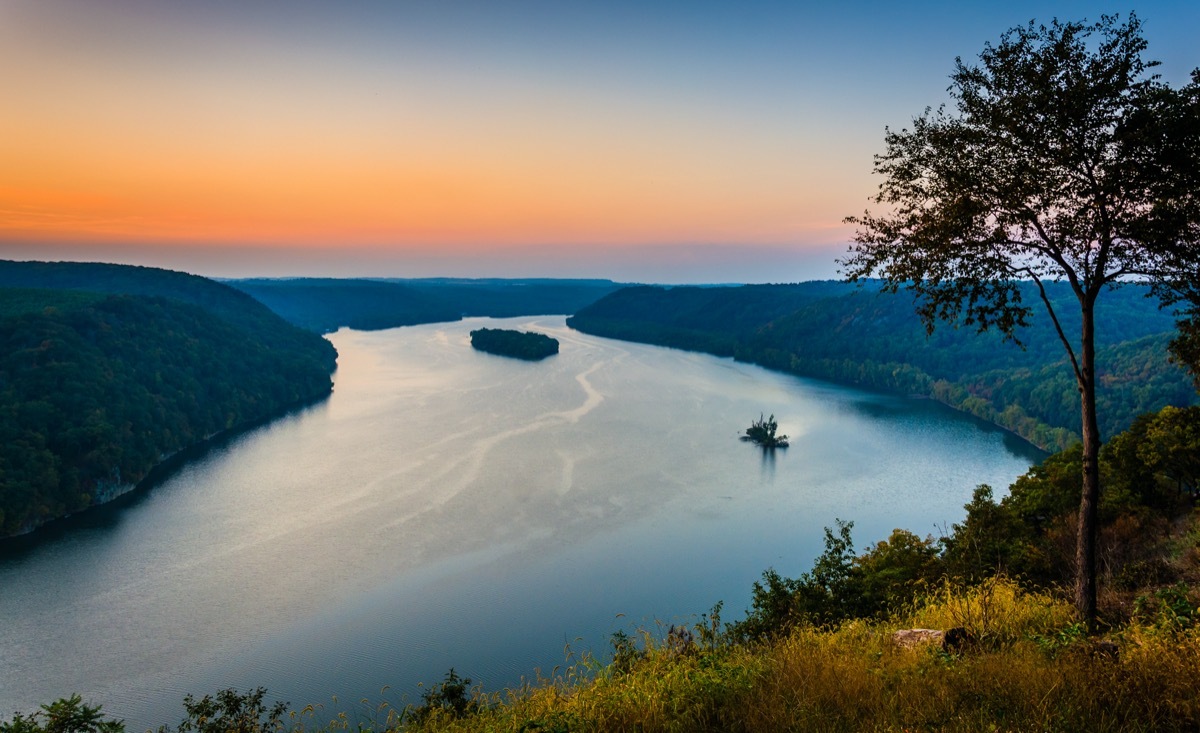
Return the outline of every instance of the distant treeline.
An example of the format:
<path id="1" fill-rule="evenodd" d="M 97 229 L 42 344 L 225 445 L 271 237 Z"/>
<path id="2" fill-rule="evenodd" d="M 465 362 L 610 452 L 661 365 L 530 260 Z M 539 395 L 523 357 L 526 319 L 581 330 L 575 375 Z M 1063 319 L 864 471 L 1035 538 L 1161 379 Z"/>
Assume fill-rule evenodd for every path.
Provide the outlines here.
<path id="1" fill-rule="evenodd" d="M 23 533 L 46 522 L 108 500 L 136 483 L 164 458 L 223 431 L 252 424 L 328 394 L 337 353 L 326 340 L 288 324 L 252 298 L 229 287 L 199 277 L 151 268 L 71 263 L 0 263 L 0 537 Z"/>
<path id="2" fill-rule="evenodd" d="M 232 280 L 227 283 L 253 296 L 290 322 L 303 328 L 323 333 L 335 331 L 343 326 L 361 330 L 372 330 L 427 323 L 456 321 L 464 317 L 486 316 L 500 318 L 517 316 L 570 314 L 622 287 L 608 280 L 498 279 L 420 279 L 398 280 L 297 278 Z"/>
<path id="3" fill-rule="evenodd" d="M 490 353 L 532 361 L 540 360 L 559 353 L 559 341 L 544 334 L 504 329 L 483 329 L 470 331 L 472 346 L 478 350 Z"/>
<path id="4" fill-rule="evenodd" d="M 1046 450 L 1062 450 L 1074 441 L 1080 429 L 1077 391 L 1062 347 L 1034 292 L 1026 292 L 1026 300 L 1035 306 L 1030 327 L 1020 333 L 1025 349 L 1003 341 L 997 334 L 943 326 L 928 337 L 907 294 L 880 294 L 872 288 L 830 281 L 783 285 L 759 285 L 730 288 L 630 287 L 612 294 L 568 318 L 568 325 L 591 334 L 724 355 L 786 372 L 895 392 L 930 397 L 1011 430 Z M 1175 330 L 1174 318 L 1145 297 L 1145 289 L 1132 285 L 1104 294 L 1097 312 L 1101 431 L 1106 437 L 1127 428 L 1137 416 L 1169 405 L 1184 406 L 1196 403 L 1197 395 L 1188 373 L 1169 361 L 1166 347 Z M 1068 335 L 1078 334 L 1078 311 L 1067 285 L 1050 284 L 1050 294 Z"/>

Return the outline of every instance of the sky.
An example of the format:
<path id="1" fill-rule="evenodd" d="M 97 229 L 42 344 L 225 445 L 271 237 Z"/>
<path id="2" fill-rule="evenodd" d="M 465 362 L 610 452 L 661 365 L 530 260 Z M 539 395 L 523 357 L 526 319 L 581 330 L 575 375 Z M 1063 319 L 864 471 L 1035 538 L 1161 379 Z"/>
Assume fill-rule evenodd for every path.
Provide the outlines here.
<path id="1" fill-rule="evenodd" d="M 1031 21 L 1097 19 L 1101 13 L 1136 11 L 1164 79 L 1178 86 L 1200 62 L 1200 2 L 1153 0 L 1120 7 L 1094 2 L 777 2 L 497 0 L 0 0 L 0 258 L 120 262 L 167 267 L 209 276 L 454 277 L 599 277 L 642 282 L 786 282 L 833 277 L 854 232 L 842 219 L 863 212 L 878 185 L 870 171 L 887 127 L 902 128 L 927 107 L 944 103 L 955 57 L 971 60 L 1006 29 Z"/>

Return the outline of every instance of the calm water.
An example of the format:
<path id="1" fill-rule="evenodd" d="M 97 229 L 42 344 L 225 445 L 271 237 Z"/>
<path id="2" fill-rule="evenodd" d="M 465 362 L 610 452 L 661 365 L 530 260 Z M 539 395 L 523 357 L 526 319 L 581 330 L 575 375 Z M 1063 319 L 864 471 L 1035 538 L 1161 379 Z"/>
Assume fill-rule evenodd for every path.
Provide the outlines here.
<path id="1" fill-rule="evenodd" d="M 418 698 L 417 681 L 438 681 L 449 667 L 495 690 L 565 662 L 565 649 L 604 651 L 609 633 L 639 625 L 686 621 L 724 599 L 728 619 L 748 608 L 751 585 L 769 565 L 790 576 L 808 568 L 834 518 L 852 519 L 860 548 L 899 527 L 934 534 L 963 515 L 962 507 L 978 482 L 1004 487 L 1039 457 L 1028 445 L 930 402 L 864 393 L 702 355 L 594 338 L 567 329 L 561 317 L 430 325 L 368 333 L 343 330 L 330 337 L 341 355 L 331 399 L 218 446 L 127 506 L 87 520 L 68 532 L 0 557 L 0 716 L 78 691 L 137 729 L 180 720 L 183 694 L 261 685 L 296 705 L 340 701 L 331 708 L 355 711 L 361 698 L 398 704 Z M 484 324 L 543 331 L 561 340 L 560 355 L 532 364 L 474 352 L 467 332 Z M 752 419 L 773 411 L 793 446 L 771 458 L 736 438 Z"/>

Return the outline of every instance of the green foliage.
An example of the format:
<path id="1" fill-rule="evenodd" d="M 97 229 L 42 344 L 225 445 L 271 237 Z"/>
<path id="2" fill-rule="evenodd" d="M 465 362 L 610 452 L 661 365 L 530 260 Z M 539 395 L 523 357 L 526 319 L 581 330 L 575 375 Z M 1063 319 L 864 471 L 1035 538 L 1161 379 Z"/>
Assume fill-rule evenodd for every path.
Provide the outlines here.
<path id="1" fill-rule="evenodd" d="M 433 686 L 423 693 L 421 705 L 409 709 L 406 716 L 419 725 L 432 719 L 439 720 L 453 720 L 472 714 L 477 708 L 477 704 L 470 694 L 471 679 L 459 677 L 452 667 L 447 673 L 443 681 Z"/>
<path id="2" fill-rule="evenodd" d="M 1197 594 L 1182 581 L 1174 585 L 1160 588 L 1151 592 L 1140 595 L 1135 599 L 1134 610 L 1135 617 L 1141 622 L 1161 630 L 1176 632 L 1186 631 L 1195 627 L 1200 620 L 1200 603 L 1197 599 Z"/>
<path id="3" fill-rule="evenodd" d="M 811 570 L 794 579 L 784 577 L 772 568 L 765 571 L 761 580 L 753 583 L 752 606 L 745 619 L 731 624 L 729 630 L 734 638 L 749 640 L 769 638 L 787 630 L 797 624 L 833 626 L 851 619 L 880 617 L 910 604 L 918 593 L 942 574 L 937 547 L 932 538 L 921 539 L 907 530 L 896 529 L 887 540 L 876 543 L 860 555 L 855 555 L 851 533 L 854 523 L 836 519 L 836 531 L 825 527 L 824 550 L 815 560 Z"/>
<path id="4" fill-rule="evenodd" d="M 296 328 L 290 328 L 265 306 L 246 294 L 213 280 L 181 272 L 145 267 L 96 263 L 46 262 L 17 262 L 0 260 L 0 288 L 41 288 L 50 290 L 164 298 L 196 306 L 262 341 L 271 348 L 286 350 L 313 348 L 318 342 L 312 339 L 312 335 Z"/>
<path id="5" fill-rule="evenodd" d="M 755 420 L 740 439 L 744 441 L 750 442 L 767 449 L 788 447 L 788 435 L 777 435 L 778 425 L 773 414 L 765 420 L 761 414 L 759 419 Z"/>
<path id="6" fill-rule="evenodd" d="M 619 675 L 600 667 L 592 674 L 568 673 L 493 695 L 464 717 L 432 717 L 415 727 L 423 731 L 714 731 L 731 732 L 902 730 L 980 731 L 1018 730 L 1191 731 L 1200 723 L 1200 702 L 1193 690 L 1200 667 L 1196 638 L 1187 632 L 1162 633 L 1135 623 L 1102 643 L 1087 637 L 1068 603 L 1049 593 L 1025 591 L 1011 579 L 999 577 L 979 586 L 941 585 L 922 597 L 915 611 L 895 613 L 875 623 L 846 623 L 832 629 L 801 624 L 765 642 L 678 653 L 671 640 L 647 636 L 636 665 Z M 889 640 L 893 630 L 915 626 L 969 628 L 979 641 L 952 655 L 933 649 L 901 650 Z"/>
<path id="7" fill-rule="evenodd" d="M 752 607 L 745 620 L 735 623 L 732 628 L 736 636 L 753 639 L 769 636 L 800 622 L 822 625 L 835 624 L 853 615 L 857 600 L 854 593 L 853 572 L 854 555 L 851 534 L 853 523 L 837 520 L 837 532 L 825 527 L 825 549 L 816 559 L 811 570 L 794 579 L 783 577 L 772 568 L 765 571 L 761 582 L 754 582 L 752 596 Z"/>
<path id="8" fill-rule="evenodd" d="M 1101 576 L 1112 590 L 1134 589 L 1175 580 L 1179 571 L 1172 568 L 1170 527 L 1191 512 L 1195 467 L 1200 459 L 1200 443 L 1196 439 L 1200 408 L 1165 408 L 1158 413 L 1139 416 L 1129 430 L 1114 436 L 1100 453 L 1101 494 L 1098 515 L 1100 522 L 1098 549 Z M 980 486 L 966 509 L 966 516 L 941 543 L 947 573 L 961 578 L 983 578 L 999 573 L 1019 576 L 1034 584 L 1048 586 L 1066 581 L 1073 568 L 1081 453 L 1078 445 L 1049 457 L 1016 480 L 1003 500 L 995 501 L 990 487 Z"/>
<path id="9" fill-rule="evenodd" d="M 389 280 L 290 278 L 233 280 L 230 285 L 252 295 L 293 324 L 319 332 L 335 331 L 342 326 L 363 330 L 379 329 L 433 322 L 457 321 L 466 316 L 506 317 L 571 313 L 616 289 L 618 285 L 606 280 L 413 279 Z"/>
<path id="10" fill-rule="evenodd" d="M 636 666 L 637 662 L 645 657 L 643 650 L 639 648 L 636 640 L 623 630 L 618 630 L 610 636 L 610 645 L 612 649 L 612 656 L 611 667 L 616 674 L 628 673 Z"/>
<path id="11" fill-rule="evenodd" d="M 104 716 L 100 705 L 91 706 L 83 703 L 82 698 L 77 694 L 42 706 L 39 711 L 28 716 L 17 713 L 10 722 L 0 721 L 0 733 L 125 733 L 124 721 L 109 719 Z"/>
<path id="12" fill-rule="evenodd" d="M 29 314 L 71 310 L 91 305 L 103 299 L 104 294 L 69 290 L 56 290 L 40 288 L 0 287 L 0 319 Z"/>
<path id="13" fill-rule="evenodd" d="M 146 291 L 181 284 L 180 299 L 64 290 L 20 290 L 8 303 L 21 302 L 0 320 L 0 537 L 28 531 L 48 521 L 103 502 L 140 480 L 164 458 L 226 430 L 252 424 L 329 393 L 336 353 L 327 341 L 288 325 L 247 296 L 201 278 L 143 268 L 55 266 L 44 263 L 0 263 L 0 281 L 27 271 L 29 280 L 45 284 L 86 282 L 89 273 L 101 276 L 96 286 L 114 287 L 121 283 Z"/>
<path id="14" fill-rule="evenodd" d="M 859 600 L 859 614 L 880 616 L 909 606 L 924 589 L 944 572 L 937 544 L 932 537 L 922 538 L 907 530 L 895 528 L 888 539 L 876 543 L 854 559 L 854 572 Z"/>
<path id="15" fill-rule="evenodd" d="M 532 361 L 540 360 L 558 353 L 560 342 L 544 334 L 503 329 L 492 329 L 484 328 L 469 332 L 473 348 L 484 352 Z"/>
<path id="16" fill-rule="evenodd" d="M 1194 386 L 1200 391 L 1200 314 L 1193 308 L 1191 314 L 1180 320 L 1177 335 L 1170 344 L 1170 351 L 1173 360 L 1187 368 L 1192 375 Z"/>
<path id="17" fill-rule="evenodd" d="M 875 172 L 884 178 L 873 201 L 884 212 L 846 218 L 858 227 L 852 249 L 841 265 L 851 282 L 881 276 L 885 292 L 912 291 L 916 312 L 929 333 L 940 323 L 968 326 L 980 333 L 991 330 L 1018 343 L 1033 311 L 1024 298 L 1021 281 L 1032 281 L 1060 340 L 1080 395 L 1083 454 L 1075 588 L 1077 605 L 1090 624 L 1096 619 L 1098 456 L 1102 441 L 1098 423 L 1096 334 L 1106 327 L 1095 311 L 1100 295 L 1137 275 L 1166 306 L 1185 300 L 1200 309 L 1200 290 L 1194 283 L 1200 256 L 1200 164 L 1200 124 L 1189 124 L 1200 115 L 1200 70 L 1192 87 L 1175 91 L 1150 70 L 1158 64 L 1142 58 L 1147 46 L 1136 13 L 1121 23 L 1116 15 L 1102 15 L 1098 22 L 1031 23 L 1005 31 L 997 45 L 986 45 L 976 66 L 957 59 L 949 90 L 953 110 L 929 108 L 906 129 L 885 132 L 886 152 L 875 157 Z M 1069 282 L 1074 301 L 1056 307 L 1044 285 L 1048 282 Z M 1057 317 L 1067 311 L 1078 312 L 1082 328 L 1069 337 Z"/>
<path id="18" fill-rule="evenodd" d="M 993 587 L 997 578 L 1018 577 L 1031 588 L 1061 588 L 1073 572 L 1080 449 L 1076 445 L 1037 464 L 1011 485 L 1008 495 L 997 501 L 990 485 L 979 485 L 964 508 L 967 516 L 938 541 L 896 528 L 888 539 L 855 554 L 851 536 L 852 523 L 838 520 L 834 529 L 825 528 L 825 547 L 809 571 L 791 579 L 770 568 L 752 586 L 752 606 L 745 618 L 728 626 L 732 639 L 753 640 L 774 638 L 798 625 L 830 627 L 855 619 L 879 619 L 941 596 L 929 590 L 949 580 L 970 586 Z M 1194 538 L 1180 552 L 1169 528 L 1191 512 L 1191 501 L 1179 501 L 1178 466 L 1189 466 L 1200 457 L 1200 446 L 1193 442 L 1199 408 L 1165 408 L 1161 413 L 1139 417 L 1131 431 L 1118 435 L 1100 456 L 1103 481 L 1099 551 L 1102 580 L 1115 595 L 1175 581 L 1183 571 L 1176 565 L 1192 561 Z M 1189 606 L 1176 589 L 1144 591 L 1134 610 L 1145 622 L 1161 608 L 1173 609 L 1171 618 L 1184 619 Z M 955 585 L 952 594 L 975 600 L 986 617 L 994 599 Z M 1130 609 L 1111 606 L 1107 609 L 1114 619 Z"/>
<path id="19" fill-rule="evenodd" d="M 446 301 L 436 297 L 429 297 L 403 284 L 373 280 L 298 278 L 294 279 L 259 279 L 230 281 L 230 285 L 252 296 L 295 325 L 317 332 L 332 332 L 343 326 L 361 330 L 370 330 L 437 322 L 460 321 L 462 311 Z"/>
<path id="20" fill-rule="evenodd" d="M 994 501 L 992 488 L 986 484 L 976 488 L 971 501 L 965 507 L 967 515 L 963 522 L 952 526 L 952 534 L 942 539 L 943 555 L 947 572 L 953 576 L 971 580 L 977 580 L 999 574 L 1008 574 L 1045 579 L 1049 571 L 1044 568 L 1045 563 L 1036 546 L 1034 526 L 1023 521 L 1015 509 L 1013 502 L 1003 501 L 998 503 Z M 1078 496 L 1078 478 L 1076 474 L 1073 495 Z"/>
<path id="21" fill-rule="evenodd" d="M 1200 407 L 1179 408 L 1168 406 L 1157 413 L 1140 416 L 1126 433 L 1114 437 L 1105 448 L 1111 463 L 1124 469 L 1118 476 L 1129 491 L 1136 492 L 1141 503 L 1164 512 L 1174 511 L 1181 497 L 1195 497 L 1200 486 Z"/>
<path id="22" fill-rule="evenodd" d="M 1024 349 L 1005 342 L 996 334 L 975 335 L 967 330 L 941 329 L 928 337 L 908 298 L 900 294 L 868 293 L 843 283 L 811 282 L 802 284 L 727 288 L 626 288 L 602 299 L 567 320 L 573 328 L 598 335 L 729 356 L 777 370 L 910 395 L 927 396 L 1015 432 L 1043 448 L 1061 451 L 1079 439 L 1080 419 L 1077 387 L 1049 317 L 1035 311 L 1023 333 Z M 1147 288 L 1130 285 L 1111 291 L 1097 306 L 1097 316 L 1107 327 L 1098 337 L 1100 375 L 1097 399 L 1103 435 L 1112 435 L 1128 427 L 1137 415 L 1169 405 L 1189 405 L 1198 399 L 1186 373 L 1167 358 L 1174 320 L 1146 298 Z M 1073 297 L 1065 284 L 1045 283 L 1052 302 L 1065 303 Z M 1078 315 L 1061 315 L 1065 330 L 1078 332 Z M 1028 283 L 1021 288 L 1026 299 L 1039 297 Z"/>
<path id="23" fill-rule="evenodd" d="M 243 693 L 231 688 L 218 691 L 215 695 L 206 695 L 198 700 L 189 694 L 185 698 L 183 704 L 187 715 L 175 728 L 176 733 L 266 733 L 283 730 L 286 726 L 287 702 L 278 701 L 269 707 L 264 702 L 266 688 L 259 687 Z M 170 733 L 171 729 L 163 726 L 158 729 L 158 733 Z"/>

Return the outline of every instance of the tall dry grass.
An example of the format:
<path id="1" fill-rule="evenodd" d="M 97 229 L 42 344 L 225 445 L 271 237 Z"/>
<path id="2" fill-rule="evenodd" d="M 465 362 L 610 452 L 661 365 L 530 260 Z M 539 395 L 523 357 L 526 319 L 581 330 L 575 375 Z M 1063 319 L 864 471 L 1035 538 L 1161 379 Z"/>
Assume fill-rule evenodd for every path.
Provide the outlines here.
<path id="1" fill-rule="evenodd" d="M 1151 625 L 1132 625 L 1111 639 L 1118 653 L 1083 636 L 1067 603 L 1048 594 L 1023 592 L 1014 582 L 1002 578 L 972 589 L 943 585 L 912 610 L 883 623 L 851 622 L 833 631 L 799 626 L 783 637 L 757 647 L 681 644 L 645 636 L 640 656 L 623 671 L 586 660 L 559 676 L 495 695 L 476 694 L 480 712 L 461 719 L 433 715 L 414 730 L 453 731 L 927 731 L 1200 731 L 1200 635 L 1195 630 Z M 908 626 L 966 627 L 977 642 L 952 655 L 936 647 L 901 649 L 890 641 L 892 631 Z"/>

